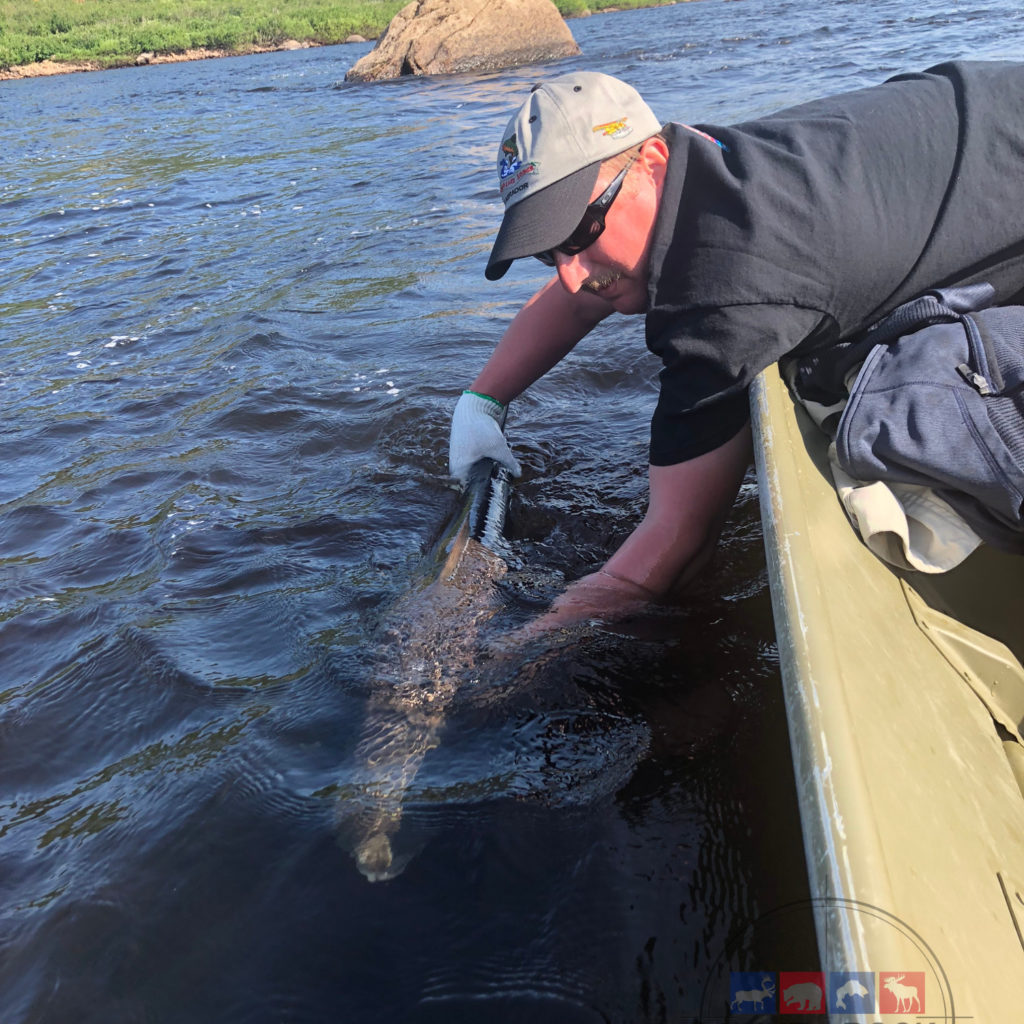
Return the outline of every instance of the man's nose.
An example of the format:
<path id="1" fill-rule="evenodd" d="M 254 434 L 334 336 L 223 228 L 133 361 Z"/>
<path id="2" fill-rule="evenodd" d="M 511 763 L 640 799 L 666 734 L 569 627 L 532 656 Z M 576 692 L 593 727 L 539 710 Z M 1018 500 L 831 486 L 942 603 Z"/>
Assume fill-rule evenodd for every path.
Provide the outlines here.
<path id="1" fill-rule="evenodd" d="M 579 255 L 570 256 L 556 251 L 555 256 L 557 273 L 562 287 L 571 294 L 576 294 L 588 277 L 588 270 L 583 266 Z"/>

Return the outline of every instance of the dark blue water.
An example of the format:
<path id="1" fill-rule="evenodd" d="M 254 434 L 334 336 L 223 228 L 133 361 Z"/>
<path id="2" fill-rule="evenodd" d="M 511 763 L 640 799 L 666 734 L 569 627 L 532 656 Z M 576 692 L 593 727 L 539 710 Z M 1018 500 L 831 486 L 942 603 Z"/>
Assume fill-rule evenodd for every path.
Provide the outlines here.
<path id="1" fill-rule="evenodd" d="M 411 859 L 394 880 L 370 883 L 359 873 L 337 825 L 370 700 L 398 657 L 380 629 L 457 500 L 444 479 L 449 412 L 541 271 L 519 265 L 497 286 L 481 276 L 498 217 L 493 154 L 506 118 L 533 80 L 581 66 L 630 79 L 664 119 L 729 122 L 952 57 L 1021 57 L 1024 15 L 1013 2 L 700 2 L 572 21 L 583 57 L 538 69 L 369 86 L 342 83 L 367 45 L 0 83 L 0 399 L 0 1019 L 20 1022 L 676 1021 L 722 1009 L 706 993 L 730 966 L 798 970 L 814 966 L 807 918 L 794 913 L 783 930 L 750 938 L 750 923 L 805 894 L 754 486 L 745 486 L 714 570 L 689 599 L 644 625 L 582 636 L 520 679 L 507 665 L 493 690 L 457 698 L 408 795 L 402 834 Z M 514 624 L 609 552 L 643 513 L 647 430 L 658 368 L 642 345 L 639 320 L 607 323 L 513 408 L 508 430 L 526 472 L 516 486 L 510 527 L 519 585 L 505 587 L 496 628 Z"/>

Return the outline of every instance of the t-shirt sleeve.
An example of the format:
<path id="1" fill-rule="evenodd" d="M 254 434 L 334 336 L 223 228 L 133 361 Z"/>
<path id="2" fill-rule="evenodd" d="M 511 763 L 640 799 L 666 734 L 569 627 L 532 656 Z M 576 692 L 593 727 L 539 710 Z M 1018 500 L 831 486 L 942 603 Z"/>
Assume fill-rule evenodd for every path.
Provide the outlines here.
<path id="1" fill-rule="evenodd" d="M 713 450 L 732 438 L 749 419 L 748 387 L 759 372 L 792 350 L 814 332 L 823 319 L 822 311 L 770 303 L 745 305 L 674 312 L 662 308 L 647 315 L 647 346 L 663 360 L 659 400 L 651 424 L 650 463 L 657 466 L 675 465 Z"/>

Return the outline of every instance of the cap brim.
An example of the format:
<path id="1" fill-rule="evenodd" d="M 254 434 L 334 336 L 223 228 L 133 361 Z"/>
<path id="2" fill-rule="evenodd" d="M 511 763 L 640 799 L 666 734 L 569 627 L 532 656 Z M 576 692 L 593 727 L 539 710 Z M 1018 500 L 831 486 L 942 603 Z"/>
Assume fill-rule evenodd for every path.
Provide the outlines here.
<path id="1" fill-rule="evenodd" d="M 567 176 L 507 208 L 487 264 L 485 275 L 488 280 L 498 280 L 505 274 L 514 260 L 550 249 L 564 242 L 580 223 L 600 173 L 602 161 L 599 160 Z"/>

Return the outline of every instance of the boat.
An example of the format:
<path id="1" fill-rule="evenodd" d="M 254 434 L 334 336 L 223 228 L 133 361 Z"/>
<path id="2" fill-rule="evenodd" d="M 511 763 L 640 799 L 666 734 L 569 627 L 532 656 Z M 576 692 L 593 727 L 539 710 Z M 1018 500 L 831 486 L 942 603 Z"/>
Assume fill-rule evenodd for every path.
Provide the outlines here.
<path id="1" fill-rule="evenodd" d="M 794 403 L 775 366 L 758 377 L 751 396 L 757 470 L 770 586 L 818 951 L 830 1022 L 961 1021 L 989 1024 L 1021 1019 L 1024 973 L 1024 559 L 983 546 L 956 568 L 940 576 L 896 571 L 875 557 L 859 539 L 840 505 L 827 464 L 828 439 Z M 844 996 L 836 998 L 845 977 L 872 983 L 873 1005 L 847 997 L 860 989 L 848 981 Z"/>

